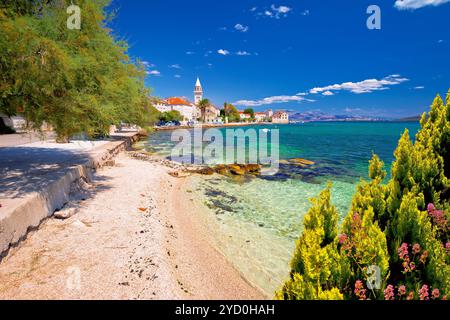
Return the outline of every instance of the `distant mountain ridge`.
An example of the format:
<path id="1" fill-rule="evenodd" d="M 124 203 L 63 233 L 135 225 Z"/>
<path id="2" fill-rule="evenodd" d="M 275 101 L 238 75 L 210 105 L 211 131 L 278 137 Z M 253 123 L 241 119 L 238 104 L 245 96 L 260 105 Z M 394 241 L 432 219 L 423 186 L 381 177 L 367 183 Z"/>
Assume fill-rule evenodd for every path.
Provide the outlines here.
<path id="1" fill-rule="evenodd" d="M 406 122 L 419 122 L 421 120 L 422 116 L 420 115 L 416 116 L 407 117 L 403 118 L 397 120 L 399 121 Z"/>
<path id="2" fill-rule="evenodd" d="M 291 122 L 311 122 L 320 121 L 324 122 L 329 121 L 386 121 L 386 118 L 366 116 L 352 115 L 332 115 L 328 114 L 318 111 L 308 111 L 303 113 L 295 112 L 291 112 L 289 116 Z"/>
<path id="3" fill-rule="evenodd" d="M 289 112 L 290 121 L 294 123 L 297 122 L 316 122 L 339 121 L 388 121 L 413 122 L 419 122 L 421 118 L 421 115 L 407 117 L 401 118 L 389 118 L 369 116 L 353 115 L 332 115 L 319 111 L 293 112 Z"/>

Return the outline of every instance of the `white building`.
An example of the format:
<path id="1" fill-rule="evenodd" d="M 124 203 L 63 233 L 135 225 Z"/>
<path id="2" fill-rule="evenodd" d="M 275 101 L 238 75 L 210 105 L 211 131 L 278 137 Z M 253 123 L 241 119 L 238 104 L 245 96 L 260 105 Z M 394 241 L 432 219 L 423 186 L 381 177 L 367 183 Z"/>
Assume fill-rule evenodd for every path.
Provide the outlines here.
<path id="1" fill-rule="evenodd" d="M 201 111 L 197 106 L 199 102 L 203 99 L 203 88 L 198 77 L 194 89 L 194 99 L 195 103 L 189 102 L 186 98 L 174 97 L 168 98 L 159 103 L 156 104 L 155 107 L 158 111 L 163 112 L 168 112 L 174 110 L 179 112 L 183 117 L 182 124 L 186 124 L 189 122 L 194 122 L 198 120 L 202 117 Z M 220 117 L 220 110 L 211 105 L 205 112 L 205 122 L 210 123 L 217 123 L 221 122 Z"/>
<path id="2" fill-rule="evenodd" d="M 162 102 L 155 105 L 155 107 L 158 111 L 163 112 L 178 111 L 183 118 L 182 122 L 185 123 L 194 121 L 198 118 L 198 114 L 197 107 L 183 98 L 176 97 L 172 97 L 167 99 Z"/>
<path id="3" fill-rule="evenodd" d="M 264 112 L 255 112 L 255 118 L 256 122 L 263 122 L 268 118 L 266 113 Z"/>
<path id="4" fill-rule="evenodd" d="M 282 111 L 278 111 L 274 113 L 272 117 L 272 123 L 279 124 L 289 124 L 289 114 L 286 112 Z"/>
<path id="5" fill-rule="evenodd" d="M 243 112 L 244 111 L 239 111 L 240 117 L 241 120 L 244 121 L 249 121 L 251 117 L 251 115 Z"/>

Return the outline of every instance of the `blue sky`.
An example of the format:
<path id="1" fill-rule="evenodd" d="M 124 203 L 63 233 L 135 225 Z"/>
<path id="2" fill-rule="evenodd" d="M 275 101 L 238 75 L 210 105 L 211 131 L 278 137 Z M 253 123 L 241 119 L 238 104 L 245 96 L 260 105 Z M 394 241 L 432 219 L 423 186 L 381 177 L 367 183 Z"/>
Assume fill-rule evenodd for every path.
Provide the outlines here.
<path id="1" fill-rule="evenodd" d="M 393 117 L 416 115 L 427 109 L 436 93 L 445 94 L 450 86 L 450 0 L 370 0 L 270 0 L 210 1 L 154 0 L 113 0 L 113 6 L 119 9 L 117 17 L 111 26 L 116 34 L 130 42 L 130 55 L 147 62 L 149 72 L 146 83 L 158 97 L 185 96 L 192 100 L 193 87 L 197 76 L 201 79 L 206 96 L 219 107 L 225 102 L 238 103 L 240 109 L 250 105 L 256 110 L 275 109 L 294 110 L 299 112 L 317 110 L 333 114 L 351 114 Z M 381 30 L 369 30 L 365 24 L 369 16 L 365 11 L 373 3 L 381 8 Z"/>

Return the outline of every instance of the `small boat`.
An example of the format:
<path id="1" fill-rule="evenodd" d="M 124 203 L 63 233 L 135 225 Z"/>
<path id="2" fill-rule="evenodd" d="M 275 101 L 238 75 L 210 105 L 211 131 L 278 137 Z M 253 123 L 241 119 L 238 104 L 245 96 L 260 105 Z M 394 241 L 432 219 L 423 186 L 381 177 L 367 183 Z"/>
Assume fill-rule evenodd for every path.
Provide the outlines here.
<path id="1" fill-rule="evenodd" d="M 266 133 L 270 132 L 270 130 L 268 129 L 262 129 L 262 131 Z"/>

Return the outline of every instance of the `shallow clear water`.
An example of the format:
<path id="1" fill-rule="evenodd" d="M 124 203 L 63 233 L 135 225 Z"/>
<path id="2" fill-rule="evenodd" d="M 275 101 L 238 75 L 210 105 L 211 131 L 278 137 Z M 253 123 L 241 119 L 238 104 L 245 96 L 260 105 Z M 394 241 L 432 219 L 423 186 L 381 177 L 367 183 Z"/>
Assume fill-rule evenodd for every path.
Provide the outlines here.
<path id="1" fill-rule="evenodd" d="M 211 209 L 209 213 L 215 217 L 215 224 L 211 226 L 219 231 L 214 233 L 217 246 L 251 282 L 257 285 L 270 295 L 276 290 L 287 276 L 289 269 L 288 265 L 296 240 L 302 229 L 302 220 L 310 205 L 308 199 L 317 196 L 325 187 L 328 181 L 333 181 L 332 197 L 342 219 L 347 214 L 356 185 L 360 179 L 367 176 L 368 161 L 374 151 L 387 165 L 388 172 L 393 158 L 393 153 L 401 134 L 407 127 L 413 137 L 420 125 L 413 123 L 397 123 L 309 123 L 300 125 L 268 126 L 269 130 L 277 127 L 280 131 L 280 159 L 303 158 L 314 161 L 316 165 L 306 168 L 289 165 L 282 165 L 279 173 L 271 177 L 241 178 L 228 178 L 220 176 L 194 178 L 197 197 Z M 174 143 L 170 141 L 171 132 L 157 132 L 151 136 L 145 144 L 149 151 L 169 155 Z M 253 127 L 258 130 L 265 127 Z"/>

